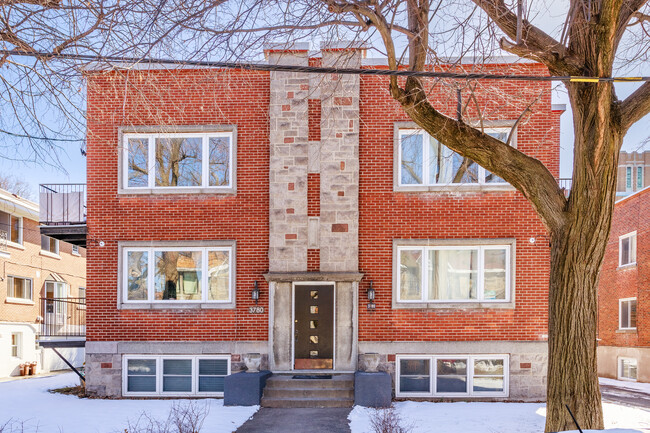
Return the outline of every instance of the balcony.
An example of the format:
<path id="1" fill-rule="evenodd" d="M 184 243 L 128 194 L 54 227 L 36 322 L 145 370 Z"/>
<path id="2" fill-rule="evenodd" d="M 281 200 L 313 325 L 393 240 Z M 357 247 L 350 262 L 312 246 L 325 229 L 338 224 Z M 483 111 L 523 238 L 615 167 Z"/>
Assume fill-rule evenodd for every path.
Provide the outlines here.
<path id="1" fill-rule="evenodd" d="M 86 220 L 86 197 L 85 184 L 41 184 L 39 193 L 41 234 L 85 248 L 87 231 Z"/>
<path id="2" fill-rule="evenodd" d="M 85 298 L 40 298 L 40 330 L 38 338 L 39 344 L 44 347 L 83 347 L 85 343 L 86 325 L 86 302 Z"/>

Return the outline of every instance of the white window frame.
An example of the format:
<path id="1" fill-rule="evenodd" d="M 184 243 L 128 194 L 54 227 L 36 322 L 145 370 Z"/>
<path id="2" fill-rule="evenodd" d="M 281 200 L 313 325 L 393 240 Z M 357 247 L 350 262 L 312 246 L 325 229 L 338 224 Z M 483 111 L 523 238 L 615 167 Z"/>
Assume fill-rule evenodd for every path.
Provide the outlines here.
<path id="1" fill-rule="evenodd" d="M 637 231 L 633 231 L 624 235 L 619 236 L 619 267 L 636 265 L 636 261 Z M 622 263 L 623 254 L 622 245 L 622 241 L 627 238 L 630 238 L 629 247 L 630 248 L 629 255 L 631 261 L 628 263 Z"/>
<path id="2" fill-rule="evenodd" d="M 22 359 L 22 333 L 20 332 L 12 332 L 10 336 L 11 340 L 15 335 L 16 339 L 16 345 L 12 344 L 11 345 L 12 341 L 10 341 L 10 356 L 15 358 L 19 358 Z M 15 348 L 16 353 L 14 356 L 14 349 Z"/>
<path id="3" fill-rule="evenodd" d="M 123 146 L 122 165 L 122 188 L 126 191 L 160 190 L 161 191 L 203 189 L 207 189 L 216 191 L 223 190 L 229 191 L 234 188 L 233 176 L 234 170 L 234 149 L 235 131 L 215 131 L 213 132 L 162 133 L 127 133 L 123 134 L 122 142 Z M 201 185 L 178 186 L 156 186 L 155 181 L 155 140 L 159 138 L 202 138 L 201 179 Z M 228 181 L 227 185 L 209 186 L 209 137 L 229 137 L 229 160 Z M 148 141 L 147 154 L 148 163 L 147 186 L 137 187 L 129 185 L 128 168 L 129 154 L 128 141 L 134 138 L 146 138 Z"/>
<path id="4" fill-rule="evenodd" d="M 17 246 L 22 248 L 24 243 L 24 239 L 23 235 L 24 231 L 24 218 L 20 216 L 13 214 L 9 212 L 3 211 L 5 213 L 9 216 L 9 222 L 7 233 L 7 244 L 11 246 Z M 10 239 L 12 239 L 12 229 L 13 227 L 11 219 L 15 218 L 19 220 L 18 238 L 18 242 L 14 242 Z"/>
<path id="5" fill-rule="evenodd" d="M 188 304 L 200 304 L 204 303 L 213 304 L 230 304 L 233 302 L 235 286 L 235 273 L 234 258 L 235 250 L 233 246 L 187 247 L 181 245 L 172 247 L 168 246 L 152 247 L 124 247 L 122 251 L 122 302 L 125 304 L 165 304 L 169 305 L 190 303 Z M 155 252 L 165 252 L 163 251 L 202 252 L 201 265 L 201 299 L 193 300 L 155 300 L 154 274 L 155 264 Z M 227 300 L 208 300 L 208 251 L 227 251 L 229 254 L 229 295 Z M 147 252 L 147 300 L 128 300 L 128 252 L 138 252 Z"/>
<path id="6" fill-rule="evenodd" d="M 509 397 L 509 354 L 503 354 L 423 354 L 419 355 L 409 354 L 405 355 L 396 355 L 395 376 L 395 396 L 399 398 L 416 397 L 456 397 L 460 398 Z M 437 386 L 437 359 L 467 359 L 467 393 L 438 393 L 436 388 Z M 473 391 L 474 369 L 474 359 L 499 359 L 503 360 L 504 368 L 504 390 L 500 392 Z M 400 392 L 401 362 L 399 362 L 404 359 L 429 360 L 429 370 L 430 388 L 431 392 L 427 393 L 419 392 Z"/>
<path id="7" fill-rule="evenodd" d="M 45 235 L 41 235 L 41 253 L 43 253 L 46 255 L 50 255 L 54 256 L 59 257 L 60 248 L 60 244 L 58 239 Z M 55 251 L 53 252 L 48 250 L 42 249 L 42 240 L 43 236 L 46 237 L 51 240 L 52 238 L 55 242 Z"/>
<path id="8" fill-rule="evenodd" d="M 617 368 L 617 376 L 618 380 L 620 380 L 632 382 L 637 382 L 638 378 L 638 361 L 636 358 L 626 357 L 618 357 Z M 623 362 L 626 361 L 632 361 L 636 363 L 637 373 L 637 379 L 631 378 L 630 378 L 623 376 Z"/>
<path id="9" fill-rule="evenodd" d="M 123 355 L 122 370 L 122 395 L 126 397 L 133 396 L 151 397 L 156 396 L 164 397 L 168 396 L 181 397 L 194 396 L 217 397 L 223 397 L 223 392 L 198 392 L 199 380 L 199 360 L 227 360 L 227 372 L 226 376 L 231 374 L 231 355 L 144 355 L 130 354 L 128 355 Z M 163 392 L 163 360 L 177 360 L 192 360 L 192 392 Z M 140 392 L 128 391 L 128 360 L 156 360 L 156 392 Z"/>
<path id="10" fill-rule="evenodd" d="M 10 301 L 19 301 L 17 302 L 33 301 L 34 292 L 34 288 L 33 279 L 31 278 L 12 275 L 7 275 L 7 300 Z M 14 281 L 16 278 L 23 279 L 21 280 L 29 281 L 30 285 L 30 298 L 21 298 L 13 296 L 15 294 Z"/>
<path id="11" fill-rule="evenodd" d="M 429 176 L 430 172 L 429 159 L 430 142 L 435 139 L 423 130 L 416 128 L 399 128 L 397 132 L 397 149 L 396 153 L 397 159 L 397 187 L 400 189 L 417 188 L 442 187 L 446 188 L 453 187 L 459 187 L 463 188 L 480 186 L 484 187 L 505 186 L 511 186 L 507 181 L 499 182 L 486 182 L 485 179 L 487 170 L 476 162 L 478 169 L 478 182 L 472 183 L 440 183 L 430 182 Z M 422 183 L 418 184 L 408 184 L 402 183 L 402 136 L 422 135 L 423 145 L 422 164 L 423 176 Z M 486 134 L 493 132 L 507 132 L 509 135 L 513 130 L 513 126 L 493 126 L 482 128 Z M 516 130 L 515 128 L 509 145 L 516 148 Z M 454 154 L 456 152 L 450 149 Z M 444 145 L 444 143 L 439 144 Z"/>
<path id="12" fill-rule="evenodd" d="M 512 273 L 511 264 L 511 245 L 503 244 L 469 245 L 465 244 L 463 245 L 432 245 L 434 246 L 401 245 L 397 246 L 397 251 L 394 268 L 396 285 L 396 302 L 400 304 L 445 303 L 443 304 L 458 303 L 507 303 L 511 302 L 511 277 Z M 464 300 L 449 300 L 427 299 L 429 291 L 428 282 L 428 268 L 429 264 L 428 255 L 428 251 L 434 250 L 478 250 L 478 265 L 477 298 Z M 506 288 L 505 299 L 485 299 L 484 294 L 484 252 L 491 249 L 496 249 L 500 250 L 505 249 L 506 253 Z M 401 251 L 414 251 L 416 250 L 421 251 L 422 256 L 421 289 L 421 298 L 418 300 L 400 300 L 401 292 L 400 263 Z"/>
<path id="13" fill-rule="evenodd" d="M 631 324 L 631 301 L 637 302 L 637 316 L 638 314 L 638 302 L 636 297 L 631 297 L 629 298 L 625 298 L 619 299 L 619 321 L 618 319 L 619 326 L 619 330 L 636 330 L 638 327 L 623 327 L 622 318 L 622 314 L 623 308 L 627 308 L 628 318 L 628 324 Z M 627 307 L 624 307 L 624 304 L 627 304 Z M 638 322 L 638 316 L 637 319 Z"/>
<path id="14" fill-rule="evenodd" d="M 79 248 L 79 246 L 73 244 L 72 247 L 72 254 L 77 256 L 80 255 Z"/>

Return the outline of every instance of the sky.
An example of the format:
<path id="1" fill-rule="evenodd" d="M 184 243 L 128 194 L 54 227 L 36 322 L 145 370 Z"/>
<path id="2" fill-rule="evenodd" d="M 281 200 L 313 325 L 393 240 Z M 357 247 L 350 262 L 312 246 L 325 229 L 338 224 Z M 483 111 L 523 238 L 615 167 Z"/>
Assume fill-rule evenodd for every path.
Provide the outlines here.
<path id="1" fill-rule="evenodd" d="M 61 143 L 62 150 L 60 156 L 61 167 L 42 166 L 28 161 L 19 162 L 6 160 L 0 156 L 0 174 L 13 176 L 23 180 L 31 185 L 33 192 L 33 198 L 37 197 L 38 185 L 42 183 L 86 183 L 86 160 L 80 151 L 79 143 Z M 560 177 L 566 178 L 571 177 L 573 154 L 573 134 L 572 115 L 567 95 L 562 86 L 556 86 L 562 90 L 553 92 L 553 104 L 566 104 L 568 110 L 561 116 L 560 169 Z M 558 28 L 562 25 L 566 9 L 567 0 L 547 0 L 535 2 L 530 0 L 528 4 L 531 10 L 539 10 L 533 18 L 533 11 L 529 17 L 533 23 L 551 35 L 557 34 Z M 650 115 L 644 118 L 632 127 L 625 138 L 622 150 L 627 151 L 637 151 L 650 150 L 648 126 L 650 122 Z M 616 83 L 616 92 L 621 100 L 634 91 L 638 84 L 630 83 Z M 650 76 L 650 64 L 641 64 L 638 71 L 639 75 Z M 57 130 L 56 124 L 51 129 Z M 0 134 L 0 142 L 4 139 Z"/>

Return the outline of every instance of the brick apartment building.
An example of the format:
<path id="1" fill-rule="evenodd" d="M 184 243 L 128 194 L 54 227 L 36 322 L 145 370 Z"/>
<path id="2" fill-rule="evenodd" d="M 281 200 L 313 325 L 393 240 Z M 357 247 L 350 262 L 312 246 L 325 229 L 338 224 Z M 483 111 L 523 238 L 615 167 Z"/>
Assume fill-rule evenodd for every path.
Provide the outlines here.
<path id="1" fill-rule="evenodd" d="M 650 151 L 642 152 L 620 152 L 617 176 L 617 197 L 625 196 L 640 190 L 650 185 Z"/>
<path id="2" fill-rule="evenodd" d="M 63 299 L 85 297 L 86 279 L 86 252 L 84 248 L 77 248 L 72 245 L 40 234 L 39 223 L 39 206 L 35 203 L 0 189 L 0 377 L 18 376 L 20 364 L 36 362 L 38 371 L 60 370 L 68 367 L 51 350 L 38 346 L 37 341 L 43 324 L 47 323 L 57 328 L 65 328 L 69 317 L 81 317 L 76 309 L 82 307 L 74 304 L 62 308 L 56 299 Z M 59 349 L 74 365 L 81 366 L 84 361 L 84 350 L 77 348 Z"/>
<path id="3" fill-rule="evenodd" d="M 87 390 L 104 396 L 220 395 L 224 375 L 241 370 L 245 353 L 262 353 L 262 367 L 277 373 L 306 372 L 353 372 L 362 367 L 364 353 L 380 353 L 380 368 L 393 374 L 396 396 L 541 400 L 545 399 L 549 249 L 544 227 L 525 198 L 510 185 L 470 161 L 465 161 L 418 129 L 389 94 L 387 77 L 153 67 L 88 71 L 88 265 Z M 557 177 L 559 168 L 559 120 L 563 108 L 551 105 L 550 83 L 505 81 L 482 83 L 476 95 L 487 132 L 505 141 L 521 112 L 541 94 L 533 112 L 517 125 L 511 144 L 545 163 Z M 386 68 L 379 62 L 364 58 L 364 51 L 324 48 L 316 55 L 299 45 L 290 50 L 267 50 L 269 63 Z M 486 70 L 548 75 L 543 65 L 499 59 Z M 456 91 L 436 86 L 434 102 L 443 112 L 456 115 Z M 469 103 L 466 117 L 479 119 L 476 107 Z"/>
<path id="4" fill-rule="evenodd" d="M 612 227 L 599 281 L 599 323 L 598 372 L 600 376 L 643 382 L 650 382 L 650 334 L 646 326 L 650 302 L 650 251 L 649 247 L 650 227 L 650 187 L 646 187 L 618 201 L 615 205 Z"/>

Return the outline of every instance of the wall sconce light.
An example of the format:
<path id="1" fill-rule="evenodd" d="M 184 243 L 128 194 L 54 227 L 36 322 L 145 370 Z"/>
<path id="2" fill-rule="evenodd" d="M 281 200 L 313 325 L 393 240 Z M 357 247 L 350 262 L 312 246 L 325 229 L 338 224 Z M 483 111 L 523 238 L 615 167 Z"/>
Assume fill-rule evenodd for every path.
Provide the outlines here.
<path id="1" fill-rule="evenodd" d="M 367 308 L 369 311 L 373 311 L 377 308 L 374 302 L 375 298 L 375 290 L 373 287 L 373 281 L 369 281 L 369 286 L 367 290 L 367 297 L 368 301 Z"/>
<path id="2" fill-rule="evenodd" d="M 259 299 L 260 291 L 258 287 L 258 281 L 255 281 L 254 284 L 254 288 L 251 293 L 251 297 L 255 302 L 255 304 L 257 304 Z"/>

